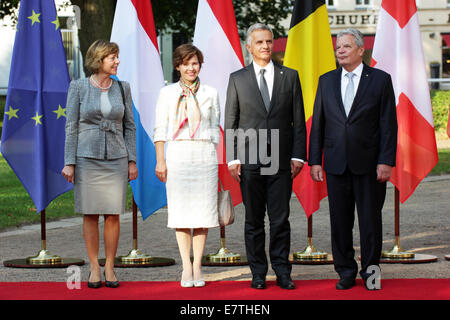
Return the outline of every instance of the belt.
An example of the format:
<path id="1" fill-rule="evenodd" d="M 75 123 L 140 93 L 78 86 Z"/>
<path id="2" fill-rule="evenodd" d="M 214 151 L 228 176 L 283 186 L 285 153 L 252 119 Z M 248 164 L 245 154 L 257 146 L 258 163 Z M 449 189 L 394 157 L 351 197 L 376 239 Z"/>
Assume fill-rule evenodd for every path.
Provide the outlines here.
<path id="1" fill-rule="evenodd" d="M 93 120 L 91 123 L 87 123 L 81 122 L 79 126 L 79 130 L 82 131 L 86 130 L 99 129 L 102 131 L 108 131 L 113 133 L 117 133 L 117 131 L 123 132 L 123 126 L 121 121 L 112 120 L 104 119 L 100 119 L 97 123 L 97 120 Z"/>

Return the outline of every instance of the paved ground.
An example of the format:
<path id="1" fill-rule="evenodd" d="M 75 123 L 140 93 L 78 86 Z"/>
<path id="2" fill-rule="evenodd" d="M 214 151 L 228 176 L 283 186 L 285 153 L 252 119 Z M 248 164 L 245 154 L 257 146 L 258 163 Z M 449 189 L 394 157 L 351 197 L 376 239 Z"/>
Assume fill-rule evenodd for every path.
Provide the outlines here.
<path id="1" fill-rule="evenodd" d="M 419 186 L 411 198 L 401 205 L 400 223 L 401 243 L 402 247 L 412 252 L 437 256 L 438 262 L 423 264 L 382 264 L 382 278 L 450 278 L 450 261 L 446 261 L 444 256 L 450 253 L 450 176 L 440 176 L 425 179 Z M 165 267 L 141 268 L 117 268 L 117 277 L 123 281 L 178 281 L 181 273 L 181 266 L 174 231 L 166 227 L 167 219 L 167 210 L 161 209 L 143 222 L 139 216 L 138 229 L 139 248 L 145 253 L 157 257 L 170 257 L 176 260 L 176 265 Z M 84 282 L 88 276 L 89 268 L 83 240 L 80 217 L 47 223 L 47 248 L 51 253 L 66 257 L 75 257 L 85 259 L 86 263 L 82 268 Z M 12 229 L 0 233 L 0 261 L 34 256 L 40 249 L 40 224 Z M 68 275 L 65 269 L 35 269 L 5 268 L 2 263 L 0 267 L 0 281 L 66 281 Z M 313 215 L 313 244 L 318 249 L 331 253 L 329 220 L 327 198 L 321 202 L 321 209 Z M 292 251 L 301 251 L 307 244 L 307 222 L 304 212 L 297 199 L 293 196 L 291 204 Z M 204 267 L 205 279 L 209 281 L 220 280 L 251 280 L 251 274 L 247 265 L 239 267 Z M 292 276 L 295 280 L 309 279 L 333 279 L 337 278 L 332 265 L 293 265 Z M 234 252 L 245 255 L 243 232 L 244 210 L 243 205 L 238 205 L 236 213 L 236 222 L 227 228 L 227 247 Z M 383 213 L 384 250 L 391 249 L 394 243 L 394 191 L 391 186 L 388 190 L 386 202 Z M 126 255 L 132 247 L 132 236 L 131 213 L 121 216 L 121 232 L 118 255 Z M 207 241 L 205 253 L 215 253 L 219 247 L 219 228 L 211 230 Z M 357 222 L 355 223 L 354 242 L 357 256 L 359 253 L 359 237 Z M 268 280 L 276 279 L 273 271 L 269 269 Z M 102 247 L 100 254 L 101 258 L 105 254 Z"/>

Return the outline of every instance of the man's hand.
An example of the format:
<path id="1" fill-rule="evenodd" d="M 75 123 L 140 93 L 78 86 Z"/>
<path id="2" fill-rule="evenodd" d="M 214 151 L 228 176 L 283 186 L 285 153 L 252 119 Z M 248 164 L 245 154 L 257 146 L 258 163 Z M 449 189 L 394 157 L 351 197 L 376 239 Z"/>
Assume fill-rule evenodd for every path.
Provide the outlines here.
<path id="1" fill-rule="evenodd" d="M 323 171 L 321 166 L 319 165 L 312 165 L 310 171 L 311 176 L 314 181 L 318 182 L 322 182 L 323 180 Z"/>
<path id="2" fill-rule="evenodd" d="M 228 166 L 228 169 L 232 177 L 239 183 L 240 183 L 241 165 L 242 164 L 235 164 Z"/>
<path id="3" fill-rule="evenodd" d="M 291 178 L 293 179 L 299 174 L 302 169 L 304 164 L 300 161 L 296 160 L 291 160 L 290 165 L 291 163 Z"/>
<path id="4" fill-rule="evenodd" d="M 382 183 L 387 181 L 391 177 L 392 171 L 392 166 L 387 165 L 383 164 L 378 164 L 377 167 L 377 180 Z"/>

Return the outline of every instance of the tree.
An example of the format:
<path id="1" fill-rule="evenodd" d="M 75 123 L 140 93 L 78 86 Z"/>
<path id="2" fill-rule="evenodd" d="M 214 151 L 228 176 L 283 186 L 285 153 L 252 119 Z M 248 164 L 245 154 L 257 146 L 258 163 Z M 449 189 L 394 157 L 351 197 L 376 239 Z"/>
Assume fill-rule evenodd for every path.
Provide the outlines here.
<path id="1" fill-rule="evenodd" d="M 18 8 L 19 0 L 4 0 L 0 1 L 0 19 L 7 16 L 11 16 L 11 17 L 13 21 L 17 21 L 17 16 L 16 9 Z"/>
<path id="2" fill-rule="evenodd" d="M 241 39 L 245 39 L 245 30 L 252 24 L 258 22 L 264 23 L 272 27 L 275 38 L 286 35 L 286 29 L 281 25 L 281 21 L 286 18 L 292 10 L 294 0 L 233 0 L 235 12 L 238 28 L 240 32 Z M 79 32 L 80 48 L 84 57 L 90 44 L 97 39 L 109 39 L 111 32 L 116 4 L 116 0 L 66 0 L 63 5 L 76 5 L 80 8 L 81 18 L 81 28 Z M 188 39 L 192 39 L 195 25 L 198 0 L 151 0 L 155 22 L 155 26 L 159 35 L 162 32 L 171 32 L 184 34 Z M 16 19 L 15 13 L 20 0 L 1 0 L 0 5 L 0 19 L 6 16 L 11 16 Z"/>

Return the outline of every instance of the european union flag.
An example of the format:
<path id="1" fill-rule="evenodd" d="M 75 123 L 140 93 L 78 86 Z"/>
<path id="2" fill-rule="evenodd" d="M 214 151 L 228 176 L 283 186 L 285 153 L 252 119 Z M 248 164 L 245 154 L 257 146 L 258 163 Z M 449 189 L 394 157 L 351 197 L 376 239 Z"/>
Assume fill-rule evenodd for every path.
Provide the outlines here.
<path id="1" fill-rule="evenodd" d="M 67 67 L 65 54 L 57 15 L 54 0 L 27 0 L 21 1 L 7 94 L 1 143 L 1 152 L 31 197 L 36 207 L 37 212 L 44 210 L 53 199 L 72 188 L 72 184 L 68 183 L 61 175 L 61 171 L 64 165 L 64 150 L 66 113 L 65 106 L 67 93 L 70 80 Z"/>

